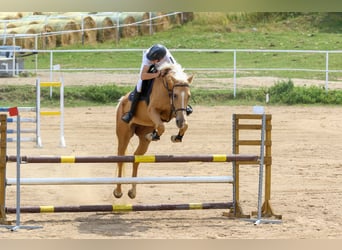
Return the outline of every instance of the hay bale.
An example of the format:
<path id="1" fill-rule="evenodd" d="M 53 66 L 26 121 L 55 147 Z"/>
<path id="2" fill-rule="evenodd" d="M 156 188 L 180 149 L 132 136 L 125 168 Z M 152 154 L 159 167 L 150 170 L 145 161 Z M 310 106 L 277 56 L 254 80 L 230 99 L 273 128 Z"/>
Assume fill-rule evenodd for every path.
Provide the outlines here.
<path id="1" fill-rule="evenodd" d="M 117 28 L 112 20 L 109 16 L 93 15 L 92 17 L 96 23 L 97 31 L 97 41 L 100 42 L 111 41 L 115 41 L 118 39 L 117 34 Z"/>
<path id="2" fill-rule="evenodd" d="M 56 46 L 56 35 L 52 34 L 48 34 L 54 32 L 54 29 L 50 25 L 42 23 L 38 23 L 34 24 L 31 24 L 27 26 L 29 29 L 33 29 L 35 30 L 37 34 L 41 34 L 38 36 L 38 49 L 48 49 L 55 48 Z"/>
<path id="3" fill-rule="evenodd" d="M 56 46 L 64 46 L 69 45 L 76 44 L 81 42 L 81 34 L 80 29 L 81 29 L 80 25 L 73 20 L 71 19 L 48 19 L 47 22 L 57 34 L 56 35 Z M 57 33 L 60 32 L 62 33 Z"/>
<path id="4" fill-rule="evenodd" d="M 142 13 L 141 17 L 142 17 L 140 22 L 141 22 L 139 26 L 140 32 L 140 34 L 145 35 L 149 35 L 150 33 L 150 28 L 151 24 L 150 19 L 150 12 L 146 12 Z"/>
<path id="5" fill-rule="evenodd" d="M 179 13 L 174 13 L 174 14 L 169 16 L 169 20 L 171 25 L 174 26 L 178 26 L 182 25 L 182 13 L 178 12 Z"/>
<path id="6" fill-rule="evenodd" d="M 0 20 L 6 20 L 19 19 L 23 17 L 23 14 L 20 12 L 0 12 Z"/>
<path id="7" fill-rule="evenodd" d="M 155 16 L 157 18 L 153 19 L 153 23 L 155 28 L 154 30 L 157 32 L 158 32 L 162 31 L 167 30 L 171 27 L 169 19 L 169 16 L 165 15 L 165 13 L 163 12 L 157 12 L 155 15 Z"/>
<path id="8" fill-rule="evenodd" d="M 16 21 L 12 21 L 8 23 L 7 24 L 6 28 L 15 28 L 23 26 L 28 26 L 28 25 L 41 23 L 41 21 L 37 20 L 26 20 L 20 19 Z"/>
<path id="9" fill-rule="evenodd" d="M 169 17 L 162 12 L 146 12 L 142 14 L 142 20 L 145 21 L 140 24 L 140 33 L 144 35 L 150 34 L 150 27 L 152 24 L 152 32 L 158 32 L 166 30 L 170 28 L 171 26 Z"/>
<path id="10" fill-rule="evenodd" d="M 16 45 L 20 46 L 26 49 L 35 49 L 35 38 L 34 34 L 40 34 L 37 36 L 38 42 L 38 49 L 52 48 L 56 47 L 56 36 L 47 34 L 54 31 L 51 26 L 42 23 L 40 24 L 36 24 L 26 25 L 14 28 L 10 28 L 3 30 L 1 34 L 5 34 L 9 37 L 5 40 L 7 41 L 8 39 L 11 46 L 13 42 L 13 35 L 15 35 L 15 41 Z"/>
<path id="11" fill-rule="evenodd" d="M 15 45 L 21 46 L 22 48 L 27 49 L 34 49 L 35 47 L 35 36 L 31 35 L 36 33 L 37 32 L 33 29 L 25 27 L 18 27 L 20 28 L 15 28 L 7 29 L 6 32 L 7 36 L 6 43 L 9 45 L 13 45 L 13 34 L 15 37 Z"/>
<path id="12" fill-rule="evenodd" d="M 134 37 L 139 35 L 139 31 L 138 26 L 133 15 L 133 13 L 137 13 L 135 12 L 114 12 L 111 17 L 111 18 L 114 23 L 114 24 L 118 24 L 120 36 L 125 38 L 128 37 Z"/>
<path id="13" fill-rule="evenodd" d="M 68 13 L 63 13 L 63 16 L 69 18 L 73 20 L 78 24 L 79 24 L 82 30 L 82 21 L 83 23 L 83 27 L 84 31 L 80 34 L 83 35 L 84 43 L 87 44 L 95 44 L 97 40 L 97 36 L 96 23 L 92 16 L 85 14 L 87 13 L 79 12 L 66 12 Z"/>
<path id="14" fill-rule="evenodd" d="M 6 29 L 6 31 L 2 29 L 0 29 L 0 41 L 1 45 L 11 45 L 13 44 L 12 40 L 13 42 L 12 37 L 14 35 L 9 35 L 7 31 Z"/>

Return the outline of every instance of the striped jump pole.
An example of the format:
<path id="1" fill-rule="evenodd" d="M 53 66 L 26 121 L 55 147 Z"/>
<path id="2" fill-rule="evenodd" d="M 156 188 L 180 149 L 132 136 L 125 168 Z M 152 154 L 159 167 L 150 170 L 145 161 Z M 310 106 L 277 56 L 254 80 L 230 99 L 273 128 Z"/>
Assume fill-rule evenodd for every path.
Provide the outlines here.
<path id="1" fill-rule="evenodd" d="M 146 205 L 133 205 L 129 204 L 125 205 L 90 205 L 68 206 L 33 206 L 21 207 L 20 210 L 21 213 L 69 213 L 92 212 L 119 212 L 142 211 L 154 211 L 177 210 L 197 210 L 204 209 L 202 210 L 211 209 L 229 209 L 233 206 L 232 202 L 221 203 L 217 202 L 215 203 L 197 203 L 175 204 L 168 204 Z M 11 214 L 16 213 L 16 208 L 10 207 L 6 207 L 5 212 Z"/>
<path id="2" fill-rule="evenodd" d="M 260 156 L 252 155 L 244 155 L 234 154 L 232 155 L 216 154 L 213 155 L 144 155 L 122 156 L 35 156 L 21 156 L 21 162 L 24 163 L 110 163 L 125 162 L 148 163 L 171 162 L 229 162 L 242 161 L 257 162 Z M 17 156 L 7 156 L 6 159 L 9 162 L 17 162 Z"/>

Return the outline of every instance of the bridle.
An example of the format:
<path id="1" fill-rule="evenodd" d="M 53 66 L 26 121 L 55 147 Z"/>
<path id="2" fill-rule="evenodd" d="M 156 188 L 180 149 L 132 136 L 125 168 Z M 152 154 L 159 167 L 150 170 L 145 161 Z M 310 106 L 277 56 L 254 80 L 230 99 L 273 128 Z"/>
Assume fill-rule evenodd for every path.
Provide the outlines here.
<path id="1" fill-rule="evenodd" d="M 163 78 L 163 84 L 167 91 L 168 91 L 168 95 L 170 100 L 171 108 L 168 122 L 169 121 L 172 119 L 173 115 L 177 116 L 177 112 L 181 112 L 185 111 L 186 112 L 187 110 L 185 105 L 182 105 L 182 107 L 177 109 L 175 108 L 174 101 L 174 89 L 178 87 L 190 87 L 189 84 L 185 83 L 176 83 L 171 87 L 173 88 L 169 88 L 169 86 L 164 77 Z"/>

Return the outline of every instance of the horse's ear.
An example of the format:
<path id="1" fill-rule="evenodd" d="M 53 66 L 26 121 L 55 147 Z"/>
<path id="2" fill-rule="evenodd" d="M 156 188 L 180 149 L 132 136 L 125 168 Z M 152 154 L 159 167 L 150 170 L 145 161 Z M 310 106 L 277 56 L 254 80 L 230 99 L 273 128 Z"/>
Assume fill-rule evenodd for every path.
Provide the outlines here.
<path id="1" fill-rule="evenodd" d="M 171 69 L 170 68 L 166 68 L 166 69 L 161 70 L 161 76 L 163 77 L 167 75 Z"/>
<path id="2" fill-rule="evenodd" d="M 170 75 L 171 80 L 175 83 L 176 81 L 177 83 L 177 79 L 172 75 Z"/>
<path id="3" fill-rule="evenodd" d="M 189 84 L 192 83 L 194 75 L 190 75 L 192 76 L 188 77 L 188 79 L 187 79 Z"/>

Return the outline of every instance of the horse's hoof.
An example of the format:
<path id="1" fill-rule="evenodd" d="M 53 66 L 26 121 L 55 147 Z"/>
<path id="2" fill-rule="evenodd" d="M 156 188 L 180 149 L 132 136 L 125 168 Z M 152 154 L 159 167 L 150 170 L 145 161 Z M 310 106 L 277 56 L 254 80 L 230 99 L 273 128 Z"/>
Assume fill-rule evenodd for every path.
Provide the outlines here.
<path id="1" fill-rule="evenodd" d="M 172 135 L 171 137 L 171 141 L 175 143 L 178 142 L 182 142 L 182 136 L 178 135 Z"/>
<path id="2" fill-rule="evenodd" d="M 121 191 L 120 193 L 115 190 L 113 192 L 114 197 L 117 198 L 121 198 L 123 194 Z"/>
<path id="3" fill-rule="evenodd" d="M 134 199 L 136 197 L 136 193 L 131 190 L 128 191 L 128 196 L 132 199 Z"/>

